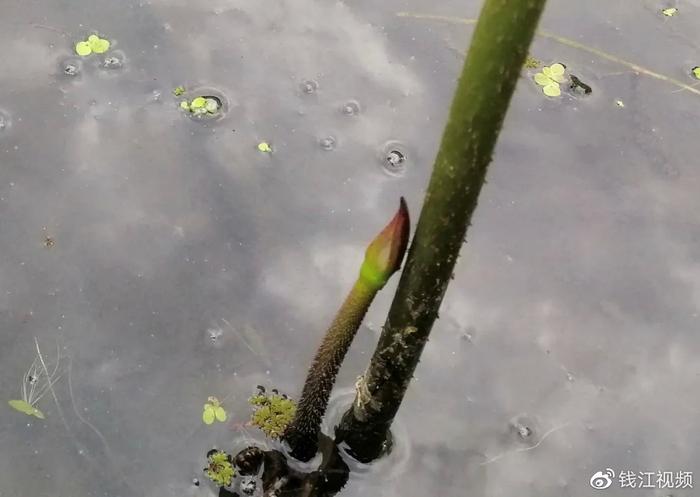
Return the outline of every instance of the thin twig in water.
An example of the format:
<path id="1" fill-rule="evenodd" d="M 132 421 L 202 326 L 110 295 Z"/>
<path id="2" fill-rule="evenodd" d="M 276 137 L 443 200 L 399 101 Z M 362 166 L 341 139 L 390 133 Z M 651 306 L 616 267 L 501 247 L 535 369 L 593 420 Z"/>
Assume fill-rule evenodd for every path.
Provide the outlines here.
<path id="1" fill-rule="evenodd" d="M 61 407 L 58 401 L 58 399 L 53 388 L 55 381 L 51 382 L 51 377 L 48 372 L 48 369 L 44 360 L 38 343 L 38 339 L 34 336 L 35 345 L 38 357 L 42 366 L 44 372 L 49 380 L 47 381 L 47 385 L 48 391 L 50 391 L 56 405 L 57 411 L 65 428 L 68 430 L 68 425 L 66 421 Z M 56 360 L 57 364 L 54 373 L 57 371 L 60 360 L 60 355 L 58 355 Z M 60 354 L 60 348 L 57 341 L 57 349 Z"/>
<path id="2" fill-rule="evenodd" d="M 230 322 L 223 318 L 222 317 L 222 321 L 231 329 L 233 333 L 237 335 L 244 344 L 253 355 L 259 356 L 259 355 L 252 347 L 247 341 L 244 337 L 236 328 L 232 326 Z"/>
<path id="3" fill-rule="evenodd" d="M 57 28 L 47 25 L 36 23 L 31 23 L 31 26 L 37 28 L 44 29 L 56 32 L 61 34 L 68 35 L 68 33 L 58 28 Z"/>
<path id="4" fill-rule="evenodd" d="M 662 74 L 602 50 L 562 36 L 543 30 L 537 30 L 535 35 L 540 37 L 550 39 L 560 44 L 595 55 L 600 58 L 605 59 L 628 68 L 637 73 L 674 85 L 678 88 L 695 94 L 700 96 L 700 90 L 677 79 Z M 462 18 L 457 17 L 415 13 L 409 12 L 399 12 L 396 16 L 424 20 L 431 20 L 435 21 L 471 25 L 476 24 L 476 19 Z"/>
<path id="5" fill-rule="evenodd" d="M 534 449 L 541 445 L 548 436 L 555 432 L 568 426 L 572 422 L 568 422 L 564 424 L 553 428 L 546 432 L 538 442 L 534 445 L 529 447 L 516 449 L 511 451 L 504 452 L 480 464 L 481 466 L 486 465 L 496 461 L 506 456 L 516 453 L 529 451 Z"/>

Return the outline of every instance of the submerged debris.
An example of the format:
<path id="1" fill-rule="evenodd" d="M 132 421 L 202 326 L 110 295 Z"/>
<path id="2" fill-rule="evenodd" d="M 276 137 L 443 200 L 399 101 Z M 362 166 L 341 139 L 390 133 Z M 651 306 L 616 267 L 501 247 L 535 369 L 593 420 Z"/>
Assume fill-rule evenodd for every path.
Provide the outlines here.
<path id="1" fill-rule="evenodd" d="M 585 95 L 592 93 L 592 88 L 587 84 L 583 82 L 575 75 L 571 74 L 570 77 L 570 89 L 575 92 L 579 93 L 583 93 Z"/>

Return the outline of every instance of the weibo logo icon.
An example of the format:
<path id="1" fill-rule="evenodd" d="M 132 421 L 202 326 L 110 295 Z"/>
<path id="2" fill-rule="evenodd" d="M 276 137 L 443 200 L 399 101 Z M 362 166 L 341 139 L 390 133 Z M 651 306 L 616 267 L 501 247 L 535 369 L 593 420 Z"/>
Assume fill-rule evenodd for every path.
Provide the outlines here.
<path id="1" fill-rule="evenodd" d="M 612 480 L 615 476 L 615 472 L 610 468 L 606 468 L 605 472 L 599 471 L 593 474 L 589 482 L 591 487 L 597 490 L 603 490 L 609 488 L 612 484 Z"/>

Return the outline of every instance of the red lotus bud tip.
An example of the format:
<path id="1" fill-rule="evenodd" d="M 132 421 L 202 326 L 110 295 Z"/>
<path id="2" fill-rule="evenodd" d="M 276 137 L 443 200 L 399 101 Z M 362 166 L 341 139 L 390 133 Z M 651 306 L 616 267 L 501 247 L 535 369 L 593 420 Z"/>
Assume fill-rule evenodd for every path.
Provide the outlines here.
<path id="1" fill-rule="evenodd" d="M 387 282 L 391 275 L 400 268 L 408 243 L 410 224 L 409 214 L 405 199 L 401 196 L 399 209 L 392 219 L 388 224 L 370 244 L 366 250 L 365 257 L 361 270 L 361 278 L 374 286 L 382 287 Z"/>

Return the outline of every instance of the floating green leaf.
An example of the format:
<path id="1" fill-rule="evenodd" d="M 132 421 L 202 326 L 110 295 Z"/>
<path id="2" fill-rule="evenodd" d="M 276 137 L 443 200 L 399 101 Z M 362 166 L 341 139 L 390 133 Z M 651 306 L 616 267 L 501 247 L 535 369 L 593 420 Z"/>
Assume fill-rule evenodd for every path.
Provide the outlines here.
<path id="1" fill-rule="evenodd" d="M 565 81 L 564 75 L 565 69 L 563 65 L 559 63 L 555 63 L 550 66 L 543 67 L 542 72 L 547 76 L 556 82 L 561 83 Z"/>
<path id="2" fill-rule="evenodd" d="M 95 53 L 99 54 L 104 53 L 109 50 L 110 44 L 109 40 L 103 39 L 96 35 L 90 35 L 87 40 L 90 46 L 91 50 Z"/>
<path id="3" fill-rule="evenodd" d="M 208 402 L 204 404 L 202 418 L 203 422 L 208 425 L 212 424 L 216 420 L 224 423 L 227 419 L 227 414 L 224 408 L 220 405 L 220 401 L 215 397 L 209 397 Z"/>
<path id="4" fill-rule="evenodd" d="M 673 16 L 678 13 L 678 9 L 674 7 L 669 7 L 671 8 L 666 8 L 661 11 L 663 15 L 670 17 Z"/>
<path id="5" fill-rule="evenodd" d="M 561 90 L 559 85 L 555 83 L 551 83 L 549 84 L 544 86 L 543 88 L 543 92 L 546 96 L 553 97 L 557 97 L 561 95 Z"/>
<path id="6" fill-rule="evenodd" d="M 206 99 L 200 96 L 193 99 L 190 104 L 190 108 L 192 109 L 196 109 L 205 108 L 206 103 Z"/>
<path id="7" fill-rule="evenodd" d="M 182 95 L 186 92 L 186 90 L 184 86 L 176 86 L 178 87 L 174 88 L 172 92 L 174 96 L 178 97 Z"/>
<path id="8" fill-rule="evenodd" d="M 553 81 L 548 76 L 541 72 L 535 74 L 534 79 L 537 84 L 543 86 L 545 86 L 551 83 Z"/>
<path id="9" fill-rule="evenodd" d="M 272 148 L 270 146 L 267 142 L 260 142 L 257 147 L 260 152 L 268 153 L 272 152 Z"/>
<path id="10" fill-rule="evenodd" d="M 213 407 L 208 404 L 204 406 L 204 409 L 202 417 L 204 423 L 209 425 L 213 423 L 215 418 L 215 415 Z"/>
<path id="11" fill-rule="evenodd" d="M 691 72 L 692 74 L 695 78 L 700 80 L 700 66 L 696 66 L 691 69 Z"/>
<path id="12" fill-rule="evenodd" d="M 89 43 L 85 41 L 81 41 L 81 42 L 76 43 L 75 48 L 76 53 L 81 56 L 86 56 L 91 54 L 92 53 L 92 49 Z"/>
<path id="13" fill-rule="evenodd" d="M 44 414 L 38 409 L 27 402 L 23 400 L 8 400 L 8 404 L 16 410 L 28 415 L 32 415 L 40 419 L 45 419 Z"/>
<path id="14" fill-rule="evenodd" d="M 555 63 L 550 66 L 544 66 L 541 72 L 535 73 L 534 80 L 538 85 L 542 86 L 542 90 L 545 95 L 551 97 L 557 97 L 561 95 L 560 83 L 562 83 L 566 80 L 564 76 L 565 70 L 565 66 L 559 63 Z"/>
<path id="15" fill-rule="evenodd" d="M 92 53 L 101 54 L 107 52 L 110 47 L 110 43 L 107 39 L 103 39 L 93 33 L 85 40 L 76 43 L 75 48 L 76 53 L 81 56 L 87 56 Z"/>

